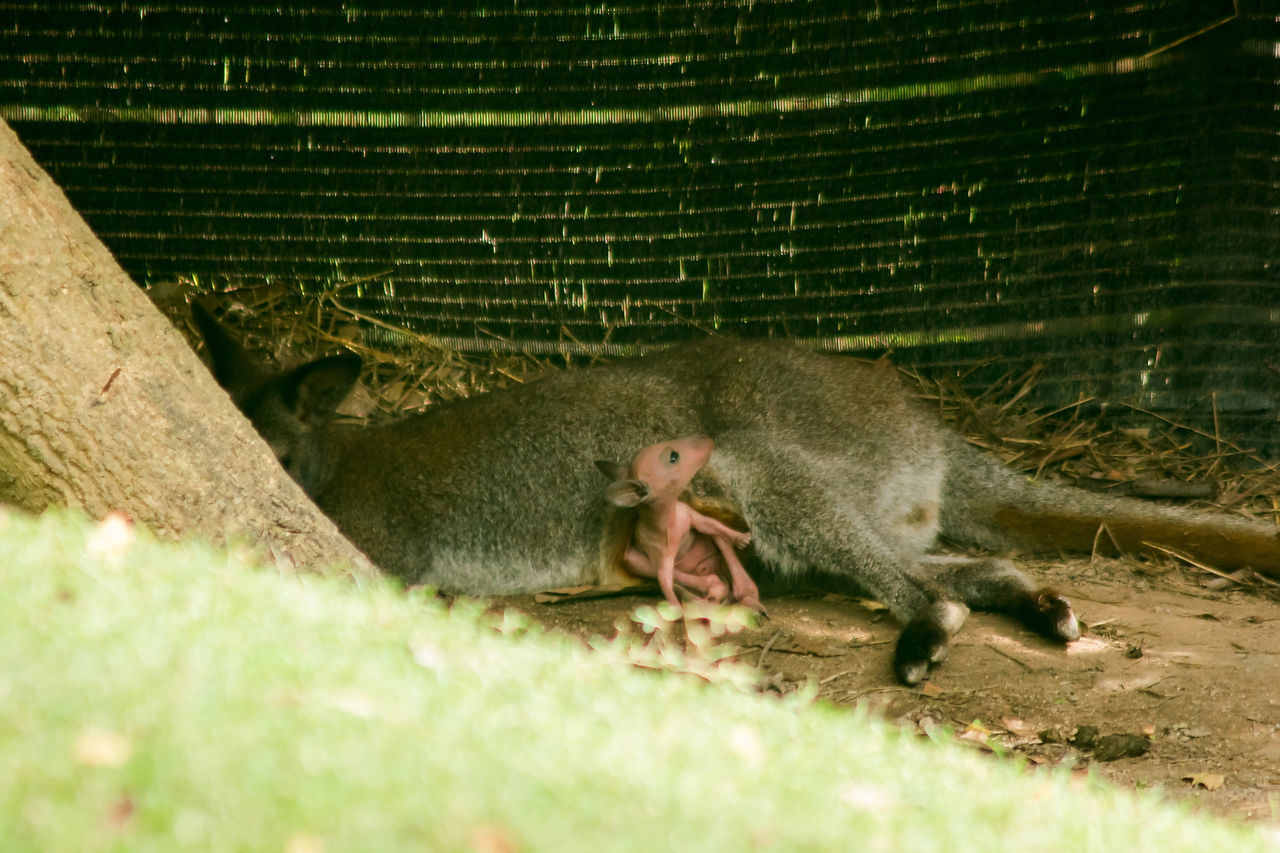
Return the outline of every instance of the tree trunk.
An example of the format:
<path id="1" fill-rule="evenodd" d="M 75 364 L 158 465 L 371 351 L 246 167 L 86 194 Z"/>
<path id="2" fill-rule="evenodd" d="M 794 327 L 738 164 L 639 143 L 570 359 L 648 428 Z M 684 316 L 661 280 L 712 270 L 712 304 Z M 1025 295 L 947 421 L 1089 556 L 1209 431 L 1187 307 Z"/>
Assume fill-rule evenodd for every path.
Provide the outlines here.
<path id="1" fill-rule="evenodd" d="M 296 486 L 184 340 L 134 284 L 4 122 L 0 120 L 0 500 L 37 512 L 52 504 L 70 504 L 98 518 L 115 509 L 169 538 L 194 534 L 219 541 L 228 535 L 255 538 L 303 566 L 345 562 L 359 575 L 373 571 L 370 564 Z"/>

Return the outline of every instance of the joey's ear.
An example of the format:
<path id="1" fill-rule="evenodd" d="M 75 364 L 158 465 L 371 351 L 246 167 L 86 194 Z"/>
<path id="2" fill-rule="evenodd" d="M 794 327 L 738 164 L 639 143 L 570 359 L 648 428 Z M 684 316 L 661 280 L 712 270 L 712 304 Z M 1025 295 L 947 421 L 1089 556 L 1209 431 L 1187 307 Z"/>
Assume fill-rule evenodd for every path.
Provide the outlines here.
<path id="1" fill-rule="evenodd" d="M 606 499 L 613 505 L 624 508 L 634 507 L 645 501 L 649 495 L 649 489 L 647 485 L 637 480 L 619 479 L 607 486 L 604 492 Z"/>
<path id="2" fill-rule="evenodd" d="M 281 385 L 286 404 L 295 411 L 300 420 L 307 423 L 322 423 L 330 420 L 357 380 L 361 369 L 361 359 L 351 352 L 319 359 L 300 366 L 281 379 Z"/>
<path id="3" fill-rule="evenodd" d="M 198 302 L 192 302 L 191 307 L 193 320 L 205 343 L 211 359 L 213 373 L 216 380 L 238 403 L 242 403 L 268 380 L 270 372 L 262 360 L 245 349 L 214 317 L 211 312 Z"/>
<path id="4" fill-rule="evenodd" d="M 607 460 L 598 460 L 594 463 L 598 469 L 603 475 L 611 480 L 620 480 L 625 478 L 627 473 L 627 466 L 620 463 L 614 462 Z"/>

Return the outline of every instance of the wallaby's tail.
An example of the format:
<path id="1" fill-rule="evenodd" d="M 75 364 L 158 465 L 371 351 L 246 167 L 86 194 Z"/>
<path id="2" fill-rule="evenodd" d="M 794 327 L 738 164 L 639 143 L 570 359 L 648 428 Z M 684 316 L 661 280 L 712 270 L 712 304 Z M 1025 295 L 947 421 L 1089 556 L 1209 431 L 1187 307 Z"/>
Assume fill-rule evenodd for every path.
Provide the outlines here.
<path id="1" fill-rule="evenodd" d="M 1245 567 L 1280 578 L 1280 528 L 1212 512 L 1171 507 L 1044 482 L 1038 482 L 1004 468 L 997 461 L 966 444 L 957 435 L 948 447 L 948 472 L 944 488 L 941 522 L 942 534 L 948 538 L 997 549 L 1013 547 L 1039 551 L 1103 552 L 1154 552 L 1159 545 L 1225 570 Z"/>

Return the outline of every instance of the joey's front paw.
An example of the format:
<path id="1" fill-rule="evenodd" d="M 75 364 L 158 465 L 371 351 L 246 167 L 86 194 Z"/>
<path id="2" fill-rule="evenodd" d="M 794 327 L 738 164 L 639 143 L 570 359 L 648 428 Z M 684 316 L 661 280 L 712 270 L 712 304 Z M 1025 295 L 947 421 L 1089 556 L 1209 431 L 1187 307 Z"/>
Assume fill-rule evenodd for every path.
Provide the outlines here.
<path id="1" fill-rule="evenodd" d="M 732 543 L 736 548 L 741 549 L 750 545 L 752 538 L 751 533 L 737 533 L 733 538 Z"/>

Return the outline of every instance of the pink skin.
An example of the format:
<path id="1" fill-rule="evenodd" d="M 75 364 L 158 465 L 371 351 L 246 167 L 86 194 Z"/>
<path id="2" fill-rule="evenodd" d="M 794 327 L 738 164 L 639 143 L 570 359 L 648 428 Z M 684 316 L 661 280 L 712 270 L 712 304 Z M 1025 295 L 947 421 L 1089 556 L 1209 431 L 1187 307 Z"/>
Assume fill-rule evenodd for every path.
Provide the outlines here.
<path id="1" fill-rule="evenodd" d="M 750 578 L 734 550 L 750 544 L 751 534 L 737 531 L 678 500 L 679 495 L 708 460 L 715 445 L 706 435 L 695 435 L 643 448 L 628 466 L 606 462 L 596 463 L 603 473 L 615 481 L 606 488 L 606 498 L 618 507 L 635 507 L 638 511 L 634 535 L 623 559 L 628 569 L 638 576 L 656 577 L 666 600 L 679 607 L 675 587 L 677 583 L 713 603 L 735 601 L 763 613 L 756 584 Z"/>

